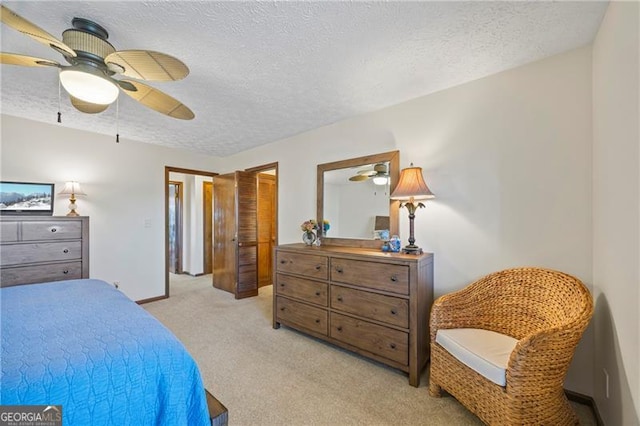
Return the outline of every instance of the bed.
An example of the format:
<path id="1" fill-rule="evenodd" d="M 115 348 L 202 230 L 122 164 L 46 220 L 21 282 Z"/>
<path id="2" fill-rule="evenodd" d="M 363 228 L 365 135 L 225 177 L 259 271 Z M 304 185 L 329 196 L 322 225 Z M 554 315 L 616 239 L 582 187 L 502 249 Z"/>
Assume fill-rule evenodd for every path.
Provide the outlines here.
<path id="1" fill-rule="evenodd" d="M 139 425 L 211 425 L 203 384 L 197 364 L 176 337 L 151 315 L 106 282 L 94 278 L 1 288 L 0 293 L 2 351 L 1 356 L 0 405 L 62 405 L 63 425 L 135 424 Z"/>

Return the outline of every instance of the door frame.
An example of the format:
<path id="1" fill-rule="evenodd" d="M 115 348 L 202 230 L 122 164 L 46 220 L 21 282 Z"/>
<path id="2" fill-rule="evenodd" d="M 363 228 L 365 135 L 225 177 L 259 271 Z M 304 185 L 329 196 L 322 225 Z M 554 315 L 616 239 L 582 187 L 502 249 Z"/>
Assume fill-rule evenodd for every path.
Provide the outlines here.
<path id="1" fill-rule="evenodd" d="M 164 297 L 160 297 L 159 299 L 164 298 L 169 298 L 169 251 L 169 191 L 168 186 L 170 181 L 169 177 L 171 172 L 212 177 L 216 176 L 220 173 L 206 171 L 182 168 L 181 167 L 165 166 L 164 169 L 164 189 L 165 223 L 164 231 L 165 241 L 165 260 L 164 265 L 165 271 L 165 292 Z"/>

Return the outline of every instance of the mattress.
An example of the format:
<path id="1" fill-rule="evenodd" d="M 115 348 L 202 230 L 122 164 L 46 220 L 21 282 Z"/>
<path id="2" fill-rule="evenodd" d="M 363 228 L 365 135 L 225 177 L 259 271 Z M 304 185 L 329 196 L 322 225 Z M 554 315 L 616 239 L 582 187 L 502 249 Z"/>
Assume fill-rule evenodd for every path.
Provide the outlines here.
<path id="1" fill-rule="evenodd" d="M 63 425 L 210 425 L 203 382 L 196 363 L 178 339 L 155 318 L 106 282 L 92 279 L 85 279 L 9 287 L 0 289 L 1 370 L 0 405 L 62 405 Z"/>

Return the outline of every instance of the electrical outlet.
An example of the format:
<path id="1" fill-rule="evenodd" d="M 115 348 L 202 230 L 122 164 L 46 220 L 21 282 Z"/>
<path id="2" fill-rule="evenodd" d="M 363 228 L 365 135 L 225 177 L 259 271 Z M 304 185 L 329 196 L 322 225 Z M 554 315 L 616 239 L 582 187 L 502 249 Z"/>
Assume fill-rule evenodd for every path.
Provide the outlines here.
<path id="1" fill-rule="evenodd" d="M 113 284 L 116 289 L 118 289 L 120 284 L 120 282 L 118 281 L 114 281 Z"/>
<path id="2" fill-rule="evenodd" d="M 608 400 L 610 397 L 610 390 L 609 379 L 609 375 L 606 369 L 603 369 L 604 378 L 605 390 L 605 395 Z"/>

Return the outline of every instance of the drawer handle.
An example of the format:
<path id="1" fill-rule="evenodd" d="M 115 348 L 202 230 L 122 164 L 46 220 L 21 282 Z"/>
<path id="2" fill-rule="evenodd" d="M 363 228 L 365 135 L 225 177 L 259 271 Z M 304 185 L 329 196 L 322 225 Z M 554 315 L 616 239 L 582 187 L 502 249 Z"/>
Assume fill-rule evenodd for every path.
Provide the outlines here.
<path id="1" fill-rule="evenodd" d="M 69 250 L 65 248 L 63 251 L 64 254 L 65 252 L 65 254 L 69 252 Z"/>
<path id="2" fill-rule="evenodd" d="M 285 311 L 285 307 L 281 307 L 280 309 L 281 311 Z"/>
<path id="3" fill-rule="evenodd" d="M 315 322 L 319 324 L 321 321 L 320 319 L 316 319 Z"/>
<path id="4" fill-rule="evenodd" d="M 69 273 L 69 271 L 68 270 L 64 270 L 63 273 L 64 275 L 65 273 L 65 275 Z"/>
<path id="5" fill-rule="evenodd" d="M 280 283 L 280 287 L 285 287 L 285 283 Z"/>
<path id="6" fill-rule="evenodd" d="M 392 343 L 389 345 L 391 349 L 396 349 L 396 344 L 394 343 Z"/>
<path id="7" fill-rule="evenodd" d="M 321 270 L 322 266 L 323 265 L 318 265 L 314 268 L 318 271 Z"/>
<path id="8" fill-rule="evenodd" d="M 320 296 L 321 294 L 321 292 L 320 291 L 316 291 L 315 294 L 316 296 Z"/>
<path id="9" fill-rule="evenodd" d="M 391 314 L 393 315 L 397 315 L 397 310 L 395 309 L 391 309 Z"/>
<path id="10" fill-rule="evenodd" d="M 283 259 L 283 260 L 280 261 L 281 264 L 286 264 L 287 262 L 287 261 Z"/>
<path id="11" fill-rule="evenodd" d="M 337 298 L 337 302 L 338 301 L 342 302 L 343 300 L 342 296 L 338 296 Z"/>
<path id="12" fill-rule="evenodd" d="M 343 273 L 343 268 L 339 266 L 336 267 L 336 272 L 341 273 Z"/>
<path id="13" fill-rule="evenodd" d="M 396 275 L 392 275 L 390 278 L 392 282 L 397 282 L 398 280 Z"/>
<path id="14" fill-rule="evenodd" d="M 336 327 L 337 331 L 341 332 L 342 330 L 342 326 L 338 326 Z"/>
<path id="15" fill-rule="evenodd" d="M 57 232 L 57 228 L 51 228 L 51 232 L 53 233 Z"/>

